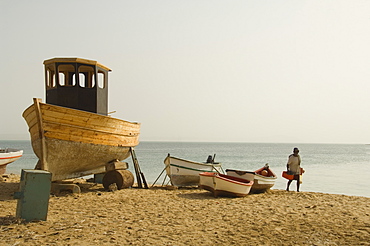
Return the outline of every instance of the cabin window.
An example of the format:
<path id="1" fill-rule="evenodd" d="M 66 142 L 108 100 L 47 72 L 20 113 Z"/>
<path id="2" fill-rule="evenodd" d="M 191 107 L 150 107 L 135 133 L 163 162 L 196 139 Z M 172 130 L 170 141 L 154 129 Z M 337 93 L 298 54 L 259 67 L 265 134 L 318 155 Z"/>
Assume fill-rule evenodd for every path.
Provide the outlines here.
<path id="1" fill-rule="evenodd" d="M 105 88 L 106 83 L 105 81 L 106 77 L 105 79 L 105 73 L 102 71 L 98 71 L 98 84 L 99 88 Z"/>
<path id="2" fill-rule="evenodd" d="M 80 87 L 86 87 L 86 78 L 84 73 L 80 73 L 78 74 L 79 76 L 79 83 Z"/>
<path id="3" fill-rule="evenodd" d="M 59 73 L 59 85 L 64 86 L 65 84 L 65 79 L 66 81 L 65 77 L 65 74 L 63 73 Z"/>
<path id="4" fill-rule="evenodd" d="M 55 79 L 55 72 L 53 71 L 49 68 L 47 68 L 46 71 L 46 84 L 48 88 L 54 88 L 56 86 Z"/>
<path id="5" fill-rule="evenodd" d="M 92 82 L 92 84 L 93 86 L 91 87 L 95 87 L 96 79 L 95 73 L 93 73 L 91 78 Z"/>
<path id="6" fill-rule="evenodd" d="M 81 87 L 92 88 L 95 86 L 94 73 L 94 67 L 90 66 L 81 65 L 78 69 L 79 82 L 79 86 Z"/>
<path id="7" fill-rule="evenodd" d="M 64 65 L 59 65 L 58 69 L 58 73 L 59 85 L 62 86 L 74 86 L 76 85 L 76 81 L 75 66 L 74 66 L 71 64 L 62 64 Z"/>

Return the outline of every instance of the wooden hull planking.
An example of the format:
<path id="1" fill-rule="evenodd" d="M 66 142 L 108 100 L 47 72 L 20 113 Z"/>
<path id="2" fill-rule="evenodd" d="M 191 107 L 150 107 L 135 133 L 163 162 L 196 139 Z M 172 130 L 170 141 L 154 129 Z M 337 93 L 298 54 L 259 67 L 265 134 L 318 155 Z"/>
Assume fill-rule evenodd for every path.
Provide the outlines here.
<path id="1" fill-rule="evenodd" d="M 140 126 L 138 123 L 133 123 L 110 117 L 73 109 L 37 102 L 35 99 L 35 103 L 25 110 L 23 115 L 29 127 L 33 150 L 39 159 L 38 168 L 49 171 L 53 174 L 52 180 L 60 180 L 98 173 L 105 172 L 105 164 L 113 160 L 123 160 L 130 156 L 130 147 L 134 147 L 138 145 L 138 141 Z"/>

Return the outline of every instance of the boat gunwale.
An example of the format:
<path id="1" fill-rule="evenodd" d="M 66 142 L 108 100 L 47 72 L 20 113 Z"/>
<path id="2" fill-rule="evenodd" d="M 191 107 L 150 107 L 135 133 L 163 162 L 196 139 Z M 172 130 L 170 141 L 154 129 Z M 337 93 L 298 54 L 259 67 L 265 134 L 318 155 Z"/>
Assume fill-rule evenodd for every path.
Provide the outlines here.
<path id="1" fill-rule="evenodd" d="M 241 174 L 238 174 L 238 172 L 243 172 L 243 174 L 241 175 L 247 174 L 252 174 L 256 175 L 257 173 L 254 171 L 247 171 L 232 169 L 226 169 L 225 172 L 228 172 L 229 171 L 237 173 L 239 176 Z"/>
<path id="2" fill-rule="evenodd" d="M 46 110 L 42 107 L 49 107 L 48 111 L 60 112 L 59 110 L 55 110 L 51 108 L 61 108 L 71 112 L 76 112 L 75 116 L 76 115 L 83 114 L 88 114 L 96 117 L 101 118 L 109 119 L 121 122 L 123 122 L 139 126 L 142 124 L 138 122 L 133 122 L 117 118 L 105 115 L 95 113 L 83 110 L 76 109 L 62 106 L 46 103 L 39 102 L 41 110 L 41 111 Z M 29 106 L 32 107 L 35 105 L 33 104 Z M 27 110 L 26 108 L 25 112 Z"/>
<path id="3" fill-rule="evenodd" d="M 166 159 L 170 158 L 171 160 L 171 158 L 186 162 L 199 165 L 208 166 L 212 166 L 221 167 L 222 164 L 218 162 L 216 163 L 205 163 L 193 161 L 188 160 L 172 156 L 168 155 L 164 161 L 165 163 Z M 170 163 L 171 165 L 171 162 Z"/>
<path id="4" fill-rule="evenodd" d="M 232 176 L 228 175 L 221 174 L 212 172 L 203 172 L 205 173 L 200 173 L 199 175 L 207 177 L 211 177 L 220 179 L 226 181 L 236 184 L 246 186 L 251 186 L 255 183 L 253 181 L 245 179 Z M 248 183 L 246 182 L 242 182 L 244 181 L 248 181 Z M 229 177 L 224 177 L 227 176 Z M 230 177 L 232 178 L 227 178 Z"/>
<path id="5" fill-rule="evenodd" d="M 117 118 L 109 116 L 99 114 L 87 111 L 71 108 L 66 107 L 57 105 L 40 102 L 39 103 L 42 111 L 46 109 L 41 108 L 43 107 L 60 108 L 65 109 L 68 111 L 76 112 L 75 116 L 76 115 L 80 115 L 77 112 L 83 113 L 107 119 L 111 119 L 117 121 L 126 123 L 131 124 L 134 126 L 139 127 L 141 126 L 141 123 L 137 122 L 133 122 Z M 35 106 L 36 105 L 32 104 L 24 110 L 22 114 L 23 118 L 25 118 L 27 117 L 35 111 Z M 49 108 L 48 111 L 50 111 L 61 112 L 58 110 L 54 110 Z"/>
<path id="6" fill-rule="evenodd" d="M 214 171 L 204 170 L 192 168 L 179 165 L 175 164 L 170 164 L 168 165 L 172 166 L 185 169 L 199 172 L 205 172 L 218 173 L 218 171 Z"/>

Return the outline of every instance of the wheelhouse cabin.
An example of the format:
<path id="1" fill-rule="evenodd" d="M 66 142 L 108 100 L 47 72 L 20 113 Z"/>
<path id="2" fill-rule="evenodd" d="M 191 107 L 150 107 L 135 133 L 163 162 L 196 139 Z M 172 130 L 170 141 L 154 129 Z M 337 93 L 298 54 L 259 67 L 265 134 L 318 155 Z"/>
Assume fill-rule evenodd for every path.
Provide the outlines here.
<path id="1" fill-rule="evenodd" d="M 45 61 L 44 60 L 45 73 L 46 103 L 70 108 L 82 110 L 103 115 L 108 115 L 108 73 L 112 70 L 96 61 L 78 58 L 53 58 Z"/>

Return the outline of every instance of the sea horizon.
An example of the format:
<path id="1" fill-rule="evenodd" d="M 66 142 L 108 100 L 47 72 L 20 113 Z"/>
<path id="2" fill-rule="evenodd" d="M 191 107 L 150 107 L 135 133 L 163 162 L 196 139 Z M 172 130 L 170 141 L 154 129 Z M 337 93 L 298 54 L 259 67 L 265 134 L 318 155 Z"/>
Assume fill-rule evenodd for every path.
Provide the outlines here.
<path id="1" fill-rule="evenodd" d="M 211 141 L 190 141 L 183 140 L 185 141 L 175 140 L 139 140 L 139 144 L 142 142 L 155 142 L 176 143 L 180 142 L 187 143 L 246 143 L 246 144 L 250 143 L 257 144 L 328 144 L 332 145 L 330 144 L 336 145 L 334 144 L 345 145 L 370 145 L 370 143 L 345 143 L 339 142 L 341 143 L 333 142 L 271 142 L 265 141 L 267 142 L 261 141 Z M 29 139 L 1 139 L 0 141 L 32 141 Z"/>

